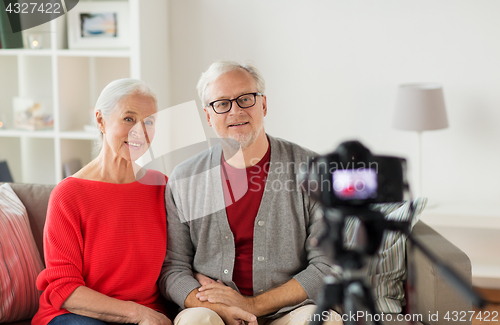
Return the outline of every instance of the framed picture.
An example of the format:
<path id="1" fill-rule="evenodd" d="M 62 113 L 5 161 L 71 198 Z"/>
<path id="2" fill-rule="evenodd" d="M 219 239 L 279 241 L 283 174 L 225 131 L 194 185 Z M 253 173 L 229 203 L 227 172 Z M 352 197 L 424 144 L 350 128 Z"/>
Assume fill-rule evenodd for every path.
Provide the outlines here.
<path id="1" fill-rule="evenodd" d="M 68 19 L 68 43 L 70 49 L 125 49 L 129 47 L 129 13 L 127 1 L 79 1 L 75 8 L 67 13 Z"/>

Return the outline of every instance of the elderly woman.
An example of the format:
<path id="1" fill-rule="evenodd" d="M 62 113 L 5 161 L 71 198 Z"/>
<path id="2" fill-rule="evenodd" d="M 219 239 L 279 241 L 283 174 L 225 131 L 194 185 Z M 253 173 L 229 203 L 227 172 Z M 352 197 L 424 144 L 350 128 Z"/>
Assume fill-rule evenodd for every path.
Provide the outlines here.
<path id="1" fill-rule="evenodd" d="M 166 176 L 156 171 L 144 172 L 133 162 L 147 150 L 154 135 L 155 117 L 157 110 L 156 96 L 142 81 L 131 79 L 121 79 L 111 82 L 102 92 L 95 106 L 95 118 L 102 135 L 102 147 L 98 156 L 76 174 L 61 181 L 51 193 L 44 232 L 44 244 L 46 268 L 38 277 L 37 286 L 42 292 L 39 309 L 31 324 L 35 325 L 128 323 L 141 324 L 172 324 L 165 314 L 165 308 L 161 302 L 157 282 L 166 252 L 166 219 L 164 199 Z"/>

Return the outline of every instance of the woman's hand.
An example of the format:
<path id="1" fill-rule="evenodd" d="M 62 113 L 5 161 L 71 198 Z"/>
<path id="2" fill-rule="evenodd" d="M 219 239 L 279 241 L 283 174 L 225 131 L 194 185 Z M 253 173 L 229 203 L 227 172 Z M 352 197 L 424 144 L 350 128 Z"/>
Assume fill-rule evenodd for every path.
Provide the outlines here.
<path id="1" fill-rule="evenodd" d="M 152 309 L 132 301 L 126 301 L 110 297 L 84 286 L 80 286 L 69 296 L 61 307 L 75 314 L 76 314 L 98 319 L 108 323 L 128 323 L 150 325 L 172 325 L 172 322 L 163 314 Z"/>
<path id="2" fill-rule="evenodd" d="M 216 283 L 212 283 L 198 288 L 198 292 L 195 296 L 202 302 L 207 302 L 218 304 L 223 304 L 229 306 L 235 306 L 241 309 L 250 313 L 255 314 L 255 303 L 253 297 L 244 296 L 235 290 L 219 281 Z"/>
<path id="3" fill-rule="evenodd" d="M 152 309 L 141 305 L 137 305 L 138 307 L 137 317 L 137 321 L 133 321 L 140 325 L 172 325 L 171 320 L 163 314 Z"/>
<path id="4" fill-rule="evenodd" d="M 194 272 L 194 276 L 197 281 L 203 286 L 212 283 L 217 283 L 216 281 L 200 273 L 196 272 Z"/>

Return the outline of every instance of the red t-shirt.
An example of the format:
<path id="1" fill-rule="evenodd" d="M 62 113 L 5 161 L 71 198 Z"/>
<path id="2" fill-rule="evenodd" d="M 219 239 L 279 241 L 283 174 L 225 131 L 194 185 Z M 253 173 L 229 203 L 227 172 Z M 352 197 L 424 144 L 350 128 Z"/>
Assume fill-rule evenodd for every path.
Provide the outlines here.
<path id="1" fill-rule="evenodd" d="M 111 297 L 123 300 L 129 300 L 165 313 L 157 283 L 166 252 L 166 214 L 164 197 L 166 177 L 157 171 L 149 170 L 142 180 L 126 184 L 116 184 L 69 177 L 60 182 L 51 193 L 44 231 L 44 248 L 46 269 L 39 274 L 37 281 L 37 288 L 44 291 L 41 296 L 39 309 L 31 323 L 35 325 L 45 325 L 58 315 L 68 313 L 66 309 L 61 309 L 62 304 L 78 286 L 85 286 Z"/>
<path id="2" fill-rule="evenodd" d="M 256 165 L 243 169 L 237 169 L 227 164 L 223 157 L 221 170 L 226 208 L 228 220 L 235 242 L 235 260 L 233 272 L 233 281 L 243 295 L 249 296 L 253 296 L 253 237 L 254 225 L 264 191 L 269 168 L 270 154 L 270 145 L 265 155 Z"/>

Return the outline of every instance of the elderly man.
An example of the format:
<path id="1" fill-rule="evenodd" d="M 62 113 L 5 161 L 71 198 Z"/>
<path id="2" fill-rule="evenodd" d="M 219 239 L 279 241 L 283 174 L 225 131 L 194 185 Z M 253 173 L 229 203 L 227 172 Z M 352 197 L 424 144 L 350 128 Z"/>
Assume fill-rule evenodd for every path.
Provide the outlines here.
<path id="1" fill-rule="evenodd" d="M 264 129 L 264 118 L 268 110 L 264 80 L 256 67 L 225 61 L 213 63 L 199 80 L 198 89 L 208 122 L 220 139 L 220 143 L 177 166 L 170 178 L 166 196 L 168 219 L 168 251 L 159 284 L 166 297 L 185 308 L 176 318 L 174 324 L 274 324 L 306 324 L 315 309 L 314 302 L 323 285 L 323 277 L 331 272 L 325 254 L 310 244 L 309 240 L 317 235 L 321 227 L 320 217 L 315 212 L 318 206 L 299 190 L 296 179 L 297 171 L 314 153 L 293 143 L 267 135 Z M 332 323 L 340 323 L 333 310 L 327 319 Z"/>

